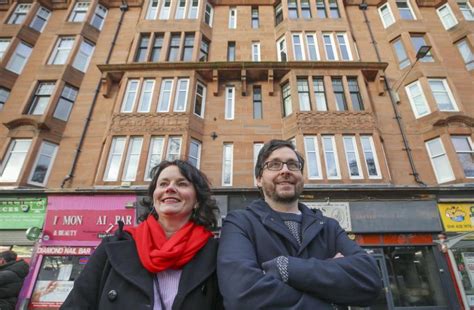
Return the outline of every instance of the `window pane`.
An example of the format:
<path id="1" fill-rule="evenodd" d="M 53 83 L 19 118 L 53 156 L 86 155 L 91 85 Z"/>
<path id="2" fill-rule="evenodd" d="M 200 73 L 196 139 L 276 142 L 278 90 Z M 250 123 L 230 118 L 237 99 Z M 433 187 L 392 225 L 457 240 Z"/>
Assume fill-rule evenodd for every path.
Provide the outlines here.
<path id="1" fill-rule="evenodd" d="M 1 167 L 2 169 L 0 178 L 0 182 L 16 182 L 19 176 L 31 144 L 31 139 L 13 139 L 10 143 L 8 150 L 3 159 L 2 165 Z"/>
<path id="2" fill-rule="evenodd" d="M 198 168 L 199 168 L 200 160 L 201 144 L 199 141 L 192 139 L 190 145 L 188 157 L 188 161 L 194 166 Z"/>
<path id="3" fill-rule="evenodd" d="M 139 81 L 137 80 L 129 80 L 127 85 L 127 89 L 124 96 L 124 100 L 122 103 L 122 107 L 121 112 L 132 112 L 134 106 L 137 93 L 137 90 L 139 85 Z"/>
<path id="4" fill-rule="evenodd" d="M 326 167 L 327 175 L 328 178 L 339 178 L 339 167 L 337 161 L 337 156 L 334 143 L 334 137 L 330 136 L 326 136 L 322 138 L 323 142 L 323 146 L 325 158 Z"/>
<path id="5" fill-rule="evenodd" d="M 135 181 L 138 167 L 143 139 L 142 137 L 134 137 L 130 139 L 128 149 L 127 156 L 124 168 L 124 171 L 122 179 L 124 181 Z"/>
<path id="6" fill-rule="evenodd" d="M 454 104 L 448 91 L 447 86 L 446 80 L 441 80 L 429 79 L 428 81 L 433 95 L 440 111 L 456 111 L 457 109 Z"/>
<path id="7" fill-rule="evenodd" d="M 311 105 L 309 93 L 309 88 L 308 81 L 305 79 L 298 79 L 297 82 L 299 101 L 300 107 L 300 111 L 310 111 L 311 109 Z"/>
<path id="8" fill-rule="evenodd" d="M 22 42 L 20 42 L 17 46 L 15 51 L 11 57 L 7 65 L 7 69 L 15 73 L 20 74 L 22 71 L 32 51 L 32 48 Z"/>
<path id="9" fill-rule="evenodd" d="M 160 163 L 162 159 L 164 140 L 162 137 L 152 137 L 150 144 L 149 153 L 148 155 L 147 166 L 145 174 L 145 180 L 151 180 L 152 178 L 151 174 L 151 170 Z"/>
<path id="10" fill-rule="evenodd" d="M 194 113 L 199 116 L 202 117 L 204 116 L 205 100 L 206 92 L 206 87 L 200 83 L 197 83 L 196 90 L 195 100 Z"/>
<path id="11" fill-rule="evenodd" d="M 169 110 L 170 103 L 171 97 L 171 93 L 173 82 L 173 80 L 169 79 L 167 79 L 162 81 L 162 82 L 159 101 L 158 108 L 158 112 L 168 112 Z"/>
<path id="12" fill-rule="evenodd" d="M 49 173 L 57 149 L 57 145 L 47 142 L 43 142 L 40 149 L 36 162 L 31 174 L 29 182 L 32 183 L 37 183 L 43 186 L 45 182 L 46 184 L 46 179 Z"/>
<path id="13" fill-rule="evenodd" d="M 95 46 L 91 43 L 87 41 L 83 41 L 80 46 L 78 53 L 76 55 L 73 65 L 73 67 L 83 72 L 87 70 L 91 57 L 94 51 Z"/>
<path id="14" fill-rule="evenodd" d="M 394 48 L 398 61 L 400 69 L 402 69 L 410 65 L 410 61 L 407 55 L 401 39 L 397 40 L 393 43 Z"/>
<path id="15" fill-rule="evenodd" d="M 318 111 L 327 111 L 327 103 L 325 93 L 324 82 L 322 77 L 314 77 L 313 80 L 313 87 L 316 100 L 316 107 Z"/>
<path id="16" fill-rule="evenodd" d="M 261 87 L 259 86 L 254 86 L 253 89 L 253 118 L 256 119 L 262 119 L 263 115 L 262 106 L 262 96 Z"/>
<path id="17" fill-rule="evenodd" d="M 68 85 L 65 85 L 59 99 L 53 116 L 58 119 L 65 121 L 67 121 L 71 112 L 73 105 L 75 102 L 77 95 L 78 89 Z"/>
<path id="18" fill-rule="evenodd" d="M 472 149 L 472 145 L 469 137 L 465 136 L 452 136 L 451 138 L 452 142 L 457 154 L 459 162 L 461 163 L 466 178 L 467 177 L 474 177 L 474 153 Z"/>
<path id="19" fill-rule="evenodd" d="M 187 79 L 179 79 L 176 94 L 175 96 L 174 111 L 179 112 L 184 112 L 186 109 L 188 86 L 189 80 Z"/>
<path id="20" fill-rule="evenodd" d="M 380 176 L 378 163 L 376 157 L 375 151 L 373 145 L 373 138 L 369 136 L 361 136 L 361 142 L 363 150 L 365 160 L 367 167 L 369 177 L 376 177 Z"/>
<path id="21" fill-rule="evenodd" d="M 223 153 L 223 157 L 222 164 L 223 162 L 222 173 L 222 185 L 226 186 L 227 185 L 232 185 L 232 177 L 233 155 L 233 145 L 231 144 L 224 144 Z"/>
<path id="22" fill-rule="evenodd" d="M 180 155 L 181 139 L 180 137 L 170 137 L 168 143 L 168 145 L 167 160 L 172 161 L 178 159 Z"/>
<path id="23" fill-rule="evenodd" d="M 282 88 L 283 106 L 284 112 L 284 116 L 287 116 L 291 114 L 292 112 L 292 108 L 291 95 L 290 86 L 288 82 L 282 86 Z"/>
<path id="24" fill-rule="evenodd" d="M 106 170 L 104 174 L 104 181 L 116 181 L 118 178 L 121 163 L 126 141 L 125 137 L 115 137 L 112 141 Z"/>
<path id="25" fill-rule="evenodd" d="M 308 167 L 308 177 L 311 178 L 321 178 L 320 169 L 319 152 L 317 142 L 317 138 L 315 137 L 308 136 L 304 138 L 305 149 L 306 153 L 306 159 Z"/>
<path id="26" fill-rule="evenodd" d="M 146 79 L 148 80 L 144 80 L 143 86 L 141 92 L 138 109 L 138 112 L 143 112 L 145 113 L 150 111 L 151 100 L 152 98 L 154 86 L 154 80 Z"/>
<path id="27" fill-rule="evenodd" d="M 235 92 L 235 88 L 233 87 L 226 87 L 225 109 L 225 119 L 233 119 L 234 117 L 234 112 Z"/>
<path id="28" fill-rule="evenodd" d="M 361 177 L 362 176 L 360 171 L 358 154 L 357 149 L 355 143 L 355 137 L 344 137 L 343 139 L 346 156 L 347 164 L 349 172 L 351 178 Z"/>

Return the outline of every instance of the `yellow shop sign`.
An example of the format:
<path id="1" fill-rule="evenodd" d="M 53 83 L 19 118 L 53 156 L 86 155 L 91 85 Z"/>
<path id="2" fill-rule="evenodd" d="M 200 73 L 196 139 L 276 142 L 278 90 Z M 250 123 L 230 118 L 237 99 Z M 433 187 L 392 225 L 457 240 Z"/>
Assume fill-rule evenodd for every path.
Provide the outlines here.
<path id="1" fill-rule="evenodd" d="M 439 203 L 438 207 L 443 224 L 446 231 L 451 232 L 474 231 L 474 203 Z"/>

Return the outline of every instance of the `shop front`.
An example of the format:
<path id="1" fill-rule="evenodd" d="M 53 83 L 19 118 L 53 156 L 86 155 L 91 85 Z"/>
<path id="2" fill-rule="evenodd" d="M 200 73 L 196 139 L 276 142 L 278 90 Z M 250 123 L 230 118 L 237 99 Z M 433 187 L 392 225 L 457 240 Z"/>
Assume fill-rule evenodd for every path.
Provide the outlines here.
<path id="1" fill-rule="evenodd" d="M 61 195 L 61 196 L 48 196 L 48 209 L 42 235 L 37 246 L 33 263 L 34 265 L 29 284 L 23 288 L 20 298 L 21 309 L 56 309 L 60 307 L 72 288 L 75 280 L 88 262 L 90 256 L 103 238 L 112 235 L 118 227 L 117 221 L 122 220 L 126 226 L 133 226 L 135 222 L 135 211 L 134 207 L 135 195 L 97 195 L 79 196 Z"/>

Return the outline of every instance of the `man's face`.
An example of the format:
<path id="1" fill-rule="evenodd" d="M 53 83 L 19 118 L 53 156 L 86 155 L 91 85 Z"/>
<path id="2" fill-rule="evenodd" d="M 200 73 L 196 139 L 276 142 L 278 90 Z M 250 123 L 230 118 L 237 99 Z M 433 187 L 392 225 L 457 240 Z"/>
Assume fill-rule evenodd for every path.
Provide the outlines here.
<path id="1" fill-rule="evenodd" d="M 257 177 L 257 185 L 262 188 L 266 202 L 272 201 L 280 203 L 291 203 L 297 201 L 299 196 L 303 190 L 303 176 L 300 170 L 292 171 L 288 169 L 287 165 L 283 165 L 282 169 L 278 171 L 272 171 L 265 167 L 261 177 Z M 287 147 L 282 147 L 272 152 L 270 156 L 266 160 L 263 164 L 273 161 L 287 162 L 290 161 L 299 162 L 295 152 L 291 149 Z"/>

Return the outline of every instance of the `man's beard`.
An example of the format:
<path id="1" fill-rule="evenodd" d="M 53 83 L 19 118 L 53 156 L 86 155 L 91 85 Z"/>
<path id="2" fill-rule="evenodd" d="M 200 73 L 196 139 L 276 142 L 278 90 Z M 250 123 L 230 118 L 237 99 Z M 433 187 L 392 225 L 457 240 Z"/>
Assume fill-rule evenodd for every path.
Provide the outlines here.
<path id="1" fill-rule="evenodd" d="M 276 189 L 276 185 L 272 190 L 270 190 L 263 186 L 263 190 L 265 194 L 265 196 L 276 202 L 283 203 L 292 203 L 298 200 L 299 197 L 303 190 L 303 188 L 302 184 L 296 184 L 293 186 L 295 186 L 293 195 L 287 195 L 283 196 L 279 195 Z"/>

